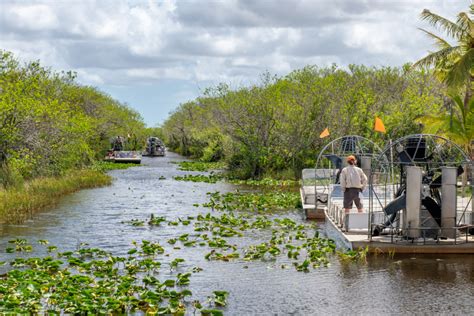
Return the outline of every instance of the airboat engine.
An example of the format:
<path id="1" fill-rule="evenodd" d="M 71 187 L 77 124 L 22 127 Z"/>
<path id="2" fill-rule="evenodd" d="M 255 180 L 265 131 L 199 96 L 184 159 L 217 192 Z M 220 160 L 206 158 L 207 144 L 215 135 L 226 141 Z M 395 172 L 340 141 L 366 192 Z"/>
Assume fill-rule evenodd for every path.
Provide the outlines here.
<path id="1" fill-rule="evenodd" d="M 406 172 L 407 176 L 406 183 L 407 187 L 406 194 L 406 205 L 403 223 L 402 230 L 407 238 L 431 237 L 436 238 L 439 236 L 449 238 L 456 238 L 456 210 L 457 204 L 456 187 L 457 183 L 458 169 L 454 167 L 441 167 L 441 193 L 438 199 L 433 198 L 432 189 L 429 184 L 424 183 L 422 168 L 415 166 L 408 166 Z"/>
<path id="2" fill-rule="evenodd" d="M 386 218 L 385 222 L 372 225 L 371 236 L 377 236 L 384 233 L 400 236 L 405 239 L 430 238 L 438 239 L 455 238 L 459 232 L 459 225 L 472 225 L 472 212 L 467 212 L 468 206 L 473 201 L 462 197 L 458 199 L 457 181 L 459 176 L 463 174 L 470 160 L 458 146 L 446 139 L 439 136 L 422 134 L 407 136 L 396 141 L 385 149 L 382 155 L 388 157 L 389 165 L 383 165 L 384 160 L 378 159 L 378 166 L 373 167 L 371 172 L 384 175 L 382 183 L 375 184 L 372 176 L 370 182 L 375 187 L 379 187 L 381 192 L 390 192 L 394 197 L 386 199 L 379 203 Z M 373 206 L 371 212 L 377 212 Z"/>

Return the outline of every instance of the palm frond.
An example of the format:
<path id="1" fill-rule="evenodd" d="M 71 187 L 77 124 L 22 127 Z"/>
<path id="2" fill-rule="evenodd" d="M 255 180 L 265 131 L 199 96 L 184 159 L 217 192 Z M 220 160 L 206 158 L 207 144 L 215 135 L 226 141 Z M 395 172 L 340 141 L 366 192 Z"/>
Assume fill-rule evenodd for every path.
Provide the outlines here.
<path id="1" fill-rule="evenodd" d="M 448 36 L 458 39 L 465 34 L 465 30 L 455 23 L 426 9 L 425 8 L 421 14 L 421 19 L 426 21 L 432 25 L 446 32 Z"/>
<path id="2" fill-rule="evenodd" d="M 433 33 L 421 28 L 417 28 L 420 30 L 429 36 L 429 37 L 434 39 L 436 43 L 437 46 L 442 49 L 447 48 L 452 46 L 445 40 L 439 36 Z"/>
<path id="3" fill-rule="evenodd" d="M 459 109 L 462 111 L 464 110 L 464 106 L 463 101 L 460 95 L 458 94 L 454 95 L 450 95 L 450 97 L 451 99 L 458 108 Z"/>
<path id="4" fill-rule="evenodd" d="M 469 145 L 471 139 L 474 139 L 474 99 L 471 99 L 470 104 L 470 110 L 466 112 L 463 103 L 462 97 L 459 95 L 452 95 L 449 97 L 453 100 L 454 104 L 451 112 L 444 111 L 436 114 L 428 115 L 417 120 L 422 123 L 423 123 L 425 132 L 442 135 L 449 138 L 460 145 L 467 146 Z"/>
<path id="5" fill-rule="evenodd" d="M 416 62 L 413 66 L 414 67 L 428 67 L 436 65 L 440 63 L 446 63 L 446 60 L 456 53 L 460 50 L 459 46 L 451 46 L 440 50 L 436 52 L 433 52 L 421 59 Z"/>
<path id="6" fill-rule="evenodd" d="M 445 81 L 448 85 L 453 86 L 459 86 L 465 84 L 470 75 L 474 68 L 474 48 L 472 48 L 459 58 L 459 59 L 455 61 L 451 69 L 447 73 Z"/>
<path id="7" fill-rule="evenodd" d="M 424 131 L 428 133 L 436 134 L 440 131 L 449 129 L 449 115 L 445 114 L 441 114 L 436 116 L 432 115 L 427 115 L 417 120 L 424 125 Z"/>
<path id="8" fill-rule="evenodd" d="M 460 95 L 454 95 L 456 96 L 451 96 L 451 98 L 454 102 L 456 113 L 457 113 L 461 114 L 459 115 L 460 119 L 459 120 L 465 125 L 466 120 L 466 116 L 467 114 L 464 106 L 463 101 Z"/>
<path id="9" fill-rule="evenodd" d="M 464 30 L 464 34 L 467 34 L 468 36 L 472 36 L 471 31 L 473 26 L 473 22 L 470 18 L 466 12 L 460 12 L 458 15 L 457 22 L 456 24 L 461 28 Z"/>

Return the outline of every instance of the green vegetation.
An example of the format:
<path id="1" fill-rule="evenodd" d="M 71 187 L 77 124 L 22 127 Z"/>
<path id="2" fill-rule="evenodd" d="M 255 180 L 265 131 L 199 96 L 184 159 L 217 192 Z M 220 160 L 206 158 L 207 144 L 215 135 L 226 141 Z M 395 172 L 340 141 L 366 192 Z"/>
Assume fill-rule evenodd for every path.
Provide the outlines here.
<path id="1" fill-rule="evenodd" d="M 72 169 L 79 169 L 90 165 L 97 159 L 102 159 L 105 155 L 106 150 L 110 148 L 112 138 L 118 135 L 128 136 L 124 149 L 141 149 L 146 137 L 150 133 L 159 133 L 159 129 L 147 129 L 138 113 L 127 106 L 118 102 L 107 95 L 91 87 L 82 86 L 75 82 L 75 73 L 57 73 L 43 67 L 37 61 L 22 65 L 15 59 L 11 53 L 0 51 L 0 186 L 5 188 L 21 186 L 23 180 L 28 180 L 38 177 L 60 176 Z"/>
<path id="2" fill-rule="evenodd" d="M 231 192 L 222 194 L 219 192 L 208 193 L 210 201 L 202 206 L 210 207 L 214 210 L 225 210 L 232 211 L 236 210 L 241 211 L 263 213 L 270 213 L 279 210 L 297 209 L 300 205 L 300 198 L 298 193 L 294 192 L 274 192 L 252 193 L 243 193 L 238 191 L 234 193 Z"/>
<path id="3" fill-rule="evenodd" d="M 465 152 L 469 153 L 471 149 L 470 146 L 471 140 L 474 140 L 474 98 L 469 101 L 467 112 L 464 108 L 463 102 L 460 96 L 453 96 L 451 101 L 452 103 L 449 110 L 443 110 L 433 114 L 425 116 L 420 120 L 425 126 L 424 130 L 428 133 L 436 134 L 444 136 L 461 146 Z"/>
<path id="4" fill-rule="evenodd" d="M 128 314 L 137 312 L 180 315 L 193 311 L 199 311 L 203 315 L 223 315 L 218 308 L 227 306 L 228 291 L 213 290 L 205 303 L 192 299 L 193 292 L 185 288 L 191 283 L 192 274 L 202 271 L 198 266 L 182 272 L 185 260 L 176 256 L 168 259 L 165 266 L 163 259 L 171 256 L 159 242 L 144 240 L 134 243 L 134 247 L 128 251 L 128 256 L 117 256 L 100 249 L 81 246 L 75 251 L 59 252 L 57 247 L 44 240 L 37 241 L 49 253 L 41 257 L 30 257 L 23 254 L 34 251 L 33 246 L 23 239 L 11 240 L 5 252 L 14 256 L 8 261 L 0 264 L 8 264 L 13 268 L 0 277 L 0 312 L 28 313 L 59 313 Z M 267 262 L 280 260 L 279 266 L 283 269 L 288 268 L 287 262 L 294 266 L 296 271 L 309 272 L 311 268 L 328 267 L 330 256 L 335 252 L 335 245 L 332 240 L 320 237 L 314 226 L 305 223 L 301 224 L 289 218 L 273 218 L 268 214 L 281 209 L 292 209 L 297 200 L 291 194 L 281 193 L 209 193 L 210 201 L 207 206 L 223 211 L 218 214 L 214 212 L 170 220 L 152 215 L 147 219 L 134 219 L 127 223 L 133 226 L 148 226 L 152 229 L 165 225 L 174 226 L 184 226 L 193 225 L 194 233 L 185 233 L 169 239 L 168 244 L 178 251 L 182 247 L 206 247 L 210 250 L 204 254 L 204 259 L 227 262 L 236 260 L 249 261 L 261 260 Z M 237 247 L 227 238 L 242 238 L 245 231 L 267 230 L 270 234 L 268 241 Z M 169 269 L 172 276 L 165 279 L 158 278 L 161 268 Z M 260 216 L 256 211 L 268 213 Z M 93 174 L 99 171 L 87 170 Z"/>
<path id="5" fill-rule="evenodd" d="M 420 133 L 425 126 L 426 131 L 447 135 L 469 151 L 473 132 L 474 107 L 472 102 L 474 49 L 473 24 L 474 5 L 470 5 L 470 12 L 460 12 L 455 23 L 427 10 L 423 11 L 422 18 L 454 40 L 456 45 L 429 31 L 421 30 L 436 41 L 439 49 L 417 62 L 414 66 L 408 64 L 400 68 L 351 65 L 346 70 L 335 66 L 323 68 L 308 66 L 281 77 L 264 74 L 260 83 L 248 87 L 232 88 L 224 83 L 208 89 L 199 97 L 193 101 L 182 104 L 163 125 L 163 133 L 168 146 L 179 153 L 205 161 L 226 163 L 233 177 L 241 179 L 260 179 L 266 177 L 297 178 L 304 167 L 313 167 L 318 153 L 328 140 L 319 138 L 319 134 L 328 126 L 331 138 L 352 134 L 364 136 L 377 142 L 383 147 L 388 139 L 396 139 L 407 134 Z M 380 117 L 386 125 L 387 133 L 385 137 L 373 132 L 374 116 Z"/>
<path id="6" fill-rule="evenodd" d="M 365 263 L 367 262 L 367 258 L 368 252 L 369 251 L 368 247 L 367 247 L 355 250 L 350 250 L 345 252 L 337 251 L 337 254 L 341 262 L 345 263 L 350 262 L 360 262 Z"/>
<path id="7" fill-rule="evenodd" d="M 158 243 L 144 240 L 129 251 L 127 256 L 117 256 L 97 248 L 88 248 L 82 245 L 75 251 L 57 252 L 56 246 L 47 246 L 48 241 L 37 241 L 42 247 L 46 247 L 49 254 L 42 257 L 24 257 L 22 253 L 32 251 L 33 247 L 24 238 L 9 241 L 14 247 L 7 247 L 7 253 L 19 253 L 19 257 L 14 256 L 9 262 L 1 262 L 2 266 L 8 263 L 13 269 L 0 276 L 0 312 L 12 313 L 71 314 L 127 314 L 141 312 L 152 314 L 183 315 L 188 309 L 195 312 L 200 310 L 203 315 L 211 314 L 216 315 L 223 312 L 214 308 L 226 306 L 227 292 L 215 290 L 206 303 L 202 303 L 197 300 L 189 301 L 193 294 L 187 287 L 190 283 L 190 276 L 202 270 L 196 267 L 189 272 L 176 273 L 174 277 L 160 280 L 157 276 L 163 264 L 163 249 Z M 185 260 L 176 257 L 169 265 L 175 269 Z"/>
<path id="8" fill-rule="evenodd" d="M 23 66 L 8 52 L 0 52 L 0 222 L 20 222 L 35 211 L 55 203 L 63 195 L 81 189 L 109 184 L 111 180 L 105 171 L 128 168 L 134 165 L 96 161 L 103 157 L 113 137 L 126 134 L 125 150 L 140 150 L 146 137 L 152 134 L 165 140 L 170 149 L 200 160 L 179 162 L 179 170 L 209 172 L 211 174 L 176 176 L 174 180 L 213 183 L 225 179 L 231 183 L 268 189 L 264 192 L 207 193 L 210 201 L 202 205 L 213 211 L 194 216 L 171 218 L 153 216 L 124 223 L 140 229 L 162 229 L 165 225 L 180 228 L 187 226 L 194 231 L 182 232 L 165 241 L 169 247 L 178 250 L 184 247 L 202 247 L 204 258 L 209 261 L 272 262 L 283 269 L 293 266 L 296 271 L 303 272 L 329 265 L 334 252 L 341 262 L 367 262 L 368 248 L 336 253 L 334 241 L 319 235 L 314 226 L 277 215 L 300 206 L 299 194 L 291 191 L 300 183 L 295 180 L 303 167 L 313 167 L 318 152 L 328 141 L 317 136 L 327 126 L 332 138 L 349 134 L 359 134 L 384 145 L 385 137 L 372 131 L 374 115 L 381 117 L 387 128 L 387 138 L 393 139 L 423 130 L 445 135 L 467 149 L 474 136 L 474 102 L 472 98 L 474 47 L 472 14 L 474 9 L 472 4 L 470 13 L 460 13 L 454 23 L 425 9 L 421 18 L 456 40 L 456 47 L 432 32 L 422 30 L 435 40 L 440 49 L 411 66 L 379 68 L 351 65 L 347 68 L 308 66 L 281 77 L 264 74 L 259 84 L 233 89 L 223 83 L 208 89 L 196 100 L 183 104 L 170 116 L 161 129 L 147 129 L 138 113 L 94 88 L 81 86 L 76 82 L 74 73 L 56 73 L 34 61 Z M 59 252 L 57 247 L 42 239 L 37 242 L 48 255 L 33 257 L 27 255 L 35 248 L 24 239 L 16 239 L 4 250 L 12 259 L 0 265 L 8 264 L 12 269 L 0 276 L 0 312 L 17 313 L 90 314 L 166 314 L 179 315 L 199 312 L 203 315 L 222 315 L 220 308 L 227 305 L 228 292 L 210 289 L 206 303 L 191 299 L 193 294 L 187 288 L 193 274 L 203 270 L 197 266 L 185 271 L 185 259 L 173 257 L 156 241 L 142 240 L 124 256 L 116 256 L 103 250 L 81 246 L 75 251 Z M 247 232 L 267 236 L 258 242 L 250 241 L 239 247 L 234 241 L 248 236 Z M 173 277 L 158 278 L 162 268 Z M 231 173 L 213 173 L 227 167 Z"/>
<path id="9" fill-rule="evenodd" d="M 313 268 L 328 266 L 330 257 L 335 251 L 335 245 L 332 240 L 320 237 L 314 226 L 306 223 L 300 224 L 289 218 L 272 218 L 268 215 L 255 214 L 253 209 L 243 205 L 238 206 L 227 204 L 218 208 L 222 213 L 218 214 L 212 213 L 200 214 L 195 217 L 167 221 L 164 217 L 159 217 L 160 223 L 165 222 L 173 226 L 193 224 L 195 234 L 186 233 L 168 240 L 168 244 L 175 245 L 175 249 L 181 249 L 180 244 L 184 247 L 207 247 L 211 250 L 205 254 L 204 259 L 212 261 L 222 261 L 226 262 L 236 260 L 250 261 L 261 260 L 266 261 L 270 260 L 274 261 L 283 259 L 290 260 L 297 271 L 308 272 Z M 229 238 L 241 238 L 247 235 L 243 233 L 250 231 L 265 231 L 271 235 L 267 241 L 242 247 L 229 243 Z M 152 216 L 150 221 L 135 219 L 127 223 L 133 226 L 144 226 L 147 222 L 149 226 L 156 226 L 152 221 L 158 217 Z M 276 210 L 284 206 L 266 205 L 272 210 Z M 176 260 L 170 264 L 172 269 L 182 261 Z M 282 269 L 288 268 L 286 264 L 282 264 Z M 348 253 L 347 258 L 353 255 Z"/>
<path id="10" fill-rule="evenodd" d="M 209 175 L 191 175 L 177 176 L 173 177 L 175 180 L 180 181 L 202 182 L 209 183 L 215 183 L 223 179 L 223 176 L 219 174 L 213 174 L 213 173 Z"/>
<path id="11" fill-rule="evenodd" d="M 264 178 L 259 180 L 249 179 L 245 180 L 233 179 L 228 180 L 230 183 L 238 185 L 242 185 L 258 187 L 283 188 L 288 188 L 297 187 L 300 185 L 299 181 L 291 180 L 278 180 L 270 178 Z"/>
<path id="12" fill-rule="evenodd" d="M 261 83 L 253 86 L 233 89 L 224 84 L 208 89 L 194 101 L 183 104 L 173 113 L 163 125 L 163 131 L 167 145 L 176 152 L 197 158 L 202 161 L 225 162 L 234 178 L 242 179 L 272 177 L 276 175 L 289 179 L 298 177 L 303 167 L 313 167 L 319 150 L 329 141 L 318 137 L 324 127 L 329 127 L 332 138 L 349 134 L 358 134 L 375 140 L 382 144 L 385 140 L 373 132 L 374 116 L 377 115 L 383 119 L 388 131 L 388 137 L 395 139 L 406 134 L 421 132 L 421 126 L 415 120 L 426 114 L 436 112 L 443 104 L 443 97 L 439 92 L 443 86 L 427 71 L 412 71 L 410 64 L 400 68 L 383 67 L 379 68 L 351 65 L 346 70 L 337 67 L 321 68 L 310 66 L 297 70 L 283 77 L 263 76 Z"/>
<path id="13" fill-rule="evenodd" d="M 269 178 L 264 178 L 259 180 L 251 179 L 244 180 L 238 179 L 233 179 L 229 177 L 222 173 L 214 173 L 213 171 L 208 175 L 201 175 L 203 174 L 193 175 L 176 176 L 172 178 L 178 181 L 202 182 L 209 183 L 215 183 L 222 180 L 225 180 L 230 183 L 237 185 L 243 185 L 253 187 L 257 187 L 275 189 L 289 189 L 298 187 L 300 185 L 299 181 L 295 180 L 280 180 Z"/>
<path id="14" fill-rule="evenodd" d="M 32 212 L 55 203 L 60 196 L 81 189 L 110 183 L 110 178 L 100 172 L 125 167 L 119 164 L 112 164 L 96 162 L 104 157 L 112 138 L 118 135 L 128 135 L 125 149 L 137 149 L 142 147 L 141 143 L 149 133 L 159 133 L 158 129 L 146 129 L 142 119 L 138 113 L 94 88 L 82 86 L 75 82 L 75 74 L 71 72 L 57 73 L 41 66 L 37 61 L 22 65 L 11 54 L 0 50 L 0 221 L 22 221 Z M 90 167 L 93 171 L 82 170 Z"/>
<path id="15" fill-rule="evenodd" d="M 66 175 L 59 177 L 49 177 L 39 178 L 26 182 L 23 186 L 6 190 L 0 188 L 0 223 L 5 222 L 11 222 L 18 223 L 28 218 L 32 213 L 45 207 L 50 206 L 57 202 L 61 196 L 86 188 L 90 188 L 110 184 L 111 178 L 107 175 L 101 172 L 93 170 L 81 170 L 79 171 L 72 171 Z"/>
<path id="16" fill-rule="evenodd" d="M 226 166 L 224 162 L 212 162 L 192 161 L 184 161 L 178 163 L 179 167 L 178 169 L 180 170 L 187 171 L 204 171 L 217 170 L 226 168 Z"/>
<path id="17" fill-rule="evenodd" d="M 471 4 L 469 13 L 465 12 L 460 12 L 457 17 L 457 21 L 453 22 L 425 9 L 420 17 L 456 41 L 456 45 L 452 46 L 447 40 L 429 31 L 420 29 L 434 40 L 439 50 L 431 53 L 417 62 L 414 66 L 423 67 L 434 66 L 434 72 L 440 80 L 446 84 L 447 93 L 451 98 L 446 100 L 445 105 L 436 112 L 420 119 L 425 125 L 425 130 L 429 133 L 434 133 L 443 135 L 458 143 L 467 153 L 472 150 L 470 142 L 474 137 L 474 102 L 472 98 L 474 79 L 474 32 L 474 23 L 471 17 L 474 15 L 474 5 Z"/>
<path id="18" fill-rule="evenodd" d="M 427 67 L 434 66 L 435 73 L 447 86 L 451 91 L 456 92 L 465 91 L 464 100 L 464 109 L 467 110 L 472 95 L 474 52 L 474 23 L 471 17 L 474 15 L 474 4 L 470 4 L 470 12 L 460 12 L 457 16 L 457 21 L 453 22 L 426 9 L 421 13 L 421 18 L 456 41 L 456 45 L 452 46 L 448 41 L 437 35 L 424 29 L 420 29 L 434 40 L 439 50 L 435 52 L 431 52 L 425 57 L 418 61 L 414 66 Z"/>
<path id="19" fill-rule="evenodd" d="M 129 136 L 128 146 L 138 146 L 133 143 L 145 138 L 147 131 L 140 115 L 135 111 L 113 99 L 109 96 L 91 87 L 82 86 L 76 83 L 74 73 L 57 73 L 42 67 L 37 61 L 22 65 L 9 53 L 0 51 L 0 134 L 0 185 L 6 188 L 21 185 L 21 181 L 46 176 L 60 176 L 72 169 L 80 169 L 105 156 L 105 151 L 110 148 L 110 142 L 113 137 L 119 135 Z"/>

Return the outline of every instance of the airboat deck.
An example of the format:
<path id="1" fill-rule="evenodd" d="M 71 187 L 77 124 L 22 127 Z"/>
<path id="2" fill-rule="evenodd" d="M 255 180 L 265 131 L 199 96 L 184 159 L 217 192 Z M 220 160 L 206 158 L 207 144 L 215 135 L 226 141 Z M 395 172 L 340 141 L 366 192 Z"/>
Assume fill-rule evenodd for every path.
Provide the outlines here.
<path id="1" fill-rule="evenodd" d="M 325 230 L 328 237 L 334 239 L 338 245 L 348 249 L 361 249 L 368 248 L 369 252 L 376 253 L 392 253 L 457 254 L 474 254 L 474 236 L 468 235 L 468 229 L 474 227 L 473 225 L 466 225 L 455 228 L 456 232 L 455 238 L 444 238 L 440 237 L 436 238 L 429 237 L 413 239 L 407 239 L 400 235 L 391 234 L 376 236 L 372 236 L 367 228 L 369 220 L 369 212 L 360 213 L 352 212 L 345 216 L 342 210 L 337 206 L 332 208 L 331 212 L 326 209 L 325 214 Z M 383 217 L 382 212 L 374 216 Z"/>
<path id="2" fill-rule="evenodd" d="M 457 218 L 463 218 L 461 226 L 453 228 L 455 238 L 446 238 L 442 236 L 441 228 L 439 228 L 440 234 L 435 238 L 428 236 L 424 238 L 422 232 L 420 238 L 405 238 L 401 235 L 391 234 L 372 236 L 368 228 L 375 222 L 384 221 L 385 215 L 381 209 L 370 214 L 366 211 L 359 213 L 353 210 L 348 214 L 344 214 L 342 206 L 342 195 L 339 186 L 331 186 L 331 193 L 327 205 L 309 204 L 316 192 L 325 191 L 324 187 L 309 187 L 300 189 L 302 200 L 306 202 L 303 206 L 306 219 L 315 219 L 324 220 L 325 230 L 328 237 L 334 239 L 339 246 L 349 249 L 355 249 L 368 248 L 369 252 L 378 253 L 392 253 L 459 254 L 474 254 L 474 237 L 467 232 L 474 227 L 471 223 L 471 213 L 466 214 L 458 211 Z M 369 205 L 368 188 L 360 198 L 365 207 Z M 465 198 L 458 203 L 466 205 L 469 201 Z"/>
<path id="3" fill-rule="evenodd" d="M 104 160 L 119 163 L 127 163 L 140 164 L 141 162 L 142 156 L 140 152 L 136 151 L 113 151 L 110 155 L 106 156 Z"/>
<path id="4" fill-rule="evenodd" d="M 434 135 L 418 134 L 408 136 L 391 143 L 382 151 L 371 141 L 359 136 L 347 136 L 334 140 L 321 151 L 315 169 L 303 169 L 302 174 L 301 201 L 306 219 L 325 219 L 326 234 L 341 247 L 352 249 L 366 248 L 371 252 L 398 253 L 474 254 L 474 209 L 473 205 L 474 187 L 474 166 L 472 161 L 454 144 L 443 138 Z M 369 186 L 359 195 L 365 210 L 359 214 L 355 208 L 348 215 L 343 212 L 343 193 L 339 184 L 339 174 L 344 165 L 343 157 L 350 154 L 357 156 L 363 170 L 369 177 Z M 461 174 L 465 175 L 461 182 Z"/>
<path id="5" fill-rule="evenodd" d="M 414 240 L 402 239 L 387 235 L 369 237 L 367 230 L 359 230 L 355 229 L 347 231 L 335 222 L 330 216 L 326 215 L 325 222 L 326 234 L 331 238 L 335 240 L 338 245 L 348 249 L 363 249 L 368 248 L 369 252 L 376 253 L 406 253 L 429 254 L 474 254 L 474 237 L 465 233 L 454 238 L 440 239 L 429 238 Z M 361 217 L 361 214 L 349 214 Z"/>

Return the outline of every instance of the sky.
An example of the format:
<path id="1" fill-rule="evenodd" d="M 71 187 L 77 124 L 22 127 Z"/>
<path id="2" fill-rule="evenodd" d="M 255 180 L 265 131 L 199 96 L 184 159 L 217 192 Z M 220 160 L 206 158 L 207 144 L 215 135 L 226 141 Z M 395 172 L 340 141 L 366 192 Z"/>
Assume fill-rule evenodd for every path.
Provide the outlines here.
<path id="1" fill-rule="evenodd" d="M 453 20 L 459 11 L 468 11 L 471 0 L 230 0 L 226 1 L 206 0 L 159 1 L 107 0 L 55 0 L 43 1 L 21 0 L 0 0 L 0 49 L 11 51 L 22 61 L 40 60 L 43 65 L 58 71 L 76 71 L 79 83 L 95 86 L 140 112 L 148 126 L 156 126 L 164 122 L 170 113 L 182 103 L 192 100 L 203 93 L 206 88 L 224 82 L 235 88 L 258 83 L 262 73 L 267 72 L 281 76 L 307 65 L 329 66 L 334 63 L 342 67 L 352 64 L 362 64 L 374 66 L 397 66 L 418 60 L 434 49 L 432 42 L 417 27 L 432 29 L 418 17 L 424 8 Z"/>

